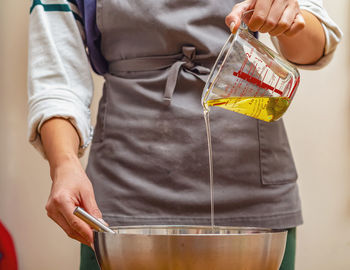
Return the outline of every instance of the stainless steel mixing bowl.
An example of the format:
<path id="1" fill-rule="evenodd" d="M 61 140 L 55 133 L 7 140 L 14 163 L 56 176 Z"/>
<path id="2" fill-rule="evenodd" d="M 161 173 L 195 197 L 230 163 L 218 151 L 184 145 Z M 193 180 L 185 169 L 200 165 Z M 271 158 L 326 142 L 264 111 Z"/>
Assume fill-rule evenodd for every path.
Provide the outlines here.
<path id="1" fill-rule="evenodd" d="M 94 243 L 96 256 L 102 270 L 278 270 L 282 260 L 285 248 L 287 231 L 256 228 L 222 227 L 213 227 L 177 226 L 131 226 L 129 227 L 111 227 L 117 233 L 115 234 L 94 231 Z"/>

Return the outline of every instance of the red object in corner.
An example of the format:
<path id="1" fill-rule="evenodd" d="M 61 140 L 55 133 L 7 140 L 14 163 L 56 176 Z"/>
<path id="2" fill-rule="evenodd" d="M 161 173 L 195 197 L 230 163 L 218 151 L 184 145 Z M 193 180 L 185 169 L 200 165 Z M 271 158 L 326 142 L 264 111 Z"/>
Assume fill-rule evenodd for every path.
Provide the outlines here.
<path id="1" fill-rule="evenodd" d="M 9 233 L 2 223 L 0 221 L 0 270 L 18 270 L 17 259 L 14 244 L 10 234 Z"/>

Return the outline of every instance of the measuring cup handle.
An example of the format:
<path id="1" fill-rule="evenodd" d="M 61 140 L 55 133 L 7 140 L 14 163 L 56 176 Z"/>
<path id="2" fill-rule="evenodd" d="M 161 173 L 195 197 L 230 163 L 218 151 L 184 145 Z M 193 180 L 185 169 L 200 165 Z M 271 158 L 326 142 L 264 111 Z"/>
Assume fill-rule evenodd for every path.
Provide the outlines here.
<path id="1" fill-rule="evenodd" d="M 248 31 L 248 27 L 247 25 L 244 21 L 244 20 L 248 14 L 252 13 L 253 11 L 254 13 L 254 9 L 251 9 L 246 11 L 242 14 L 241 19 L 241 23 L 240 27 L 244 29 L 247 29 Z"/>

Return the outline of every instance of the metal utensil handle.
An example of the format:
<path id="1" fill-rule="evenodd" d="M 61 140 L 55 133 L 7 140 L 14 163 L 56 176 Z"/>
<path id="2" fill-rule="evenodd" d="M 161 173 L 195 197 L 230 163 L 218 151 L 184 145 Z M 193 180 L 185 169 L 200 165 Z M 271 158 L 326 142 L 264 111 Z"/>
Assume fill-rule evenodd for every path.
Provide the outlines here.
<path id="1" fill-rule="evenodd" d="M 89 214 L 81 208 L 77 206 L 73 213 L 74 215 L 78 217 L 89 225 L 94 229 L 98 231 L 106 232 L 115 234 L 115 231 L 114 231 L 94 217 Z"/>

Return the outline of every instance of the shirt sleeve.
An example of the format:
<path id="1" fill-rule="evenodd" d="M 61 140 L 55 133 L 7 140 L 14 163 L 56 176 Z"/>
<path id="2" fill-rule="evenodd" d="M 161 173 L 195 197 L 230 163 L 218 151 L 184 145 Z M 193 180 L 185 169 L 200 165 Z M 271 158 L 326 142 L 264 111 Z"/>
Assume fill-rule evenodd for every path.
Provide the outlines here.
<path id="1" fill-rule="evenodd" d="M 305 69 L 319 69 L 323 67 L 329 63 L 333 56 L 335 50 L 341 39 L 343 35 L 342 31 L 340 29 L 336 24 L 330 17 L 325 9 L 324 9 L 322 0 L 298 0 L 300 7 L 300 9 L 305 10 L 311 13 L 318 18 L 321 23 L 325 33 L 326 41 L 325 47 L 324 54 L 316 63 L 309 65 L 296 65 L 299 67 Z M 276 37 L 271 37 L 272 41 L 277 50 L 280 52 L 278 41 Z"/>
<path id="2" fill-rule="evenodd" d="M 92 128 L 90 122 L 90 108 L 93 92 L 93 84 L 90 71 L 90 67 L 86 53 L 81 28 L 82 21 L 78 10 L 73 0 L 38 1 L 34 0 L 30 11 L 28 65 L 28 137 L 33 146 L 45 156 L 40 135 L 40 130 L 43 123 L 52 117 L 60 117 L 69 120 L 75 128 L 80 138 L 79 156 L 81 156 L 92 139 Z"/>

